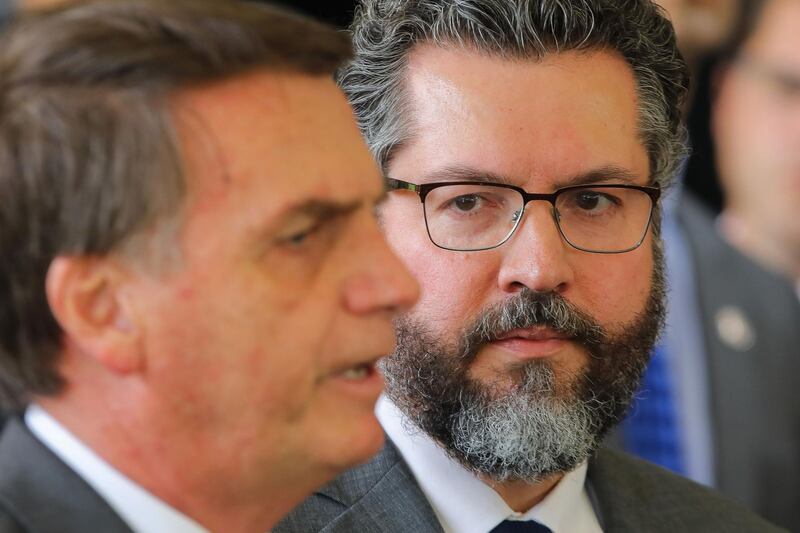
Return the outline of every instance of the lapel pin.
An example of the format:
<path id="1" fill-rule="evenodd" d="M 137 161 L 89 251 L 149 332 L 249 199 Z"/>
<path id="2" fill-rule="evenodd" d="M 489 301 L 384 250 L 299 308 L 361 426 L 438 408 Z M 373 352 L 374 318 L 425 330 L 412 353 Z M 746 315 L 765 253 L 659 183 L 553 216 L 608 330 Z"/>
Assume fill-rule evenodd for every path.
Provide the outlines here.
<path id="1" fill-rule="evenodd" d="M 746 351 L 752 348 L 755 344 L 756 340 L 756 336 L 754 328 L 741 309 L 735 306 L 723 306 L 717 312 L 715 316 L 716 327 L 719 338 L 729 347 L 738 351 Z"/>

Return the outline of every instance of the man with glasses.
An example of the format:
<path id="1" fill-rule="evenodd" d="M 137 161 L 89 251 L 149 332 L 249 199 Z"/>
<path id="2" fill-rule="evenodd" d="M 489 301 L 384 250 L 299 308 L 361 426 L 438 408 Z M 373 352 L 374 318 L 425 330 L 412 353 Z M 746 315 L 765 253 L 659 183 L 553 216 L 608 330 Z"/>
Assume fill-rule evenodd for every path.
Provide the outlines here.
<path id="1" fill-rule="evenodd" d="M 422 284 L 421 301 L 396 321 L 398 349 L 382 362 L 388 387 L 376 410 L 390 442 L 372 462 L 349 471 L 315 494 L 278 526 L 276 532 L 422 532 L 773 531 L 774 527 L 716 494 L 653 466 L 598 447 L 605 433 L 624 416 L 658 335 L 664 314 L 664 271 L 659 222 L 659 197 L 685 148 L 679 108 L 687 90 L 686 68 L 676 48 L 671 26 L 650 1 L 470 0 L 387 1 L 364 1 L 353 25 L 356 57 L 340 76 L 373 152 L 383 168 L 390 193 L 379 214 L 390 242 Z"/>

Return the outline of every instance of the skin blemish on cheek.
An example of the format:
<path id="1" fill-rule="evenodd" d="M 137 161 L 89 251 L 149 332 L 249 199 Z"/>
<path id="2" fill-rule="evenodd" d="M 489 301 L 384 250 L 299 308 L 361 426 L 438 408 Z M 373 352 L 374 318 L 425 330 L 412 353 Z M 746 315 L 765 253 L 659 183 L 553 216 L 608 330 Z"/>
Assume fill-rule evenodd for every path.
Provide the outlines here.
<path id="1" fill-rule="evenodd" d="M 193 287 L 181 287 L 177 292 L 177 296 L 179 300 L 186 301 L 190 300 L 194 297 L 195 291 Z"/>

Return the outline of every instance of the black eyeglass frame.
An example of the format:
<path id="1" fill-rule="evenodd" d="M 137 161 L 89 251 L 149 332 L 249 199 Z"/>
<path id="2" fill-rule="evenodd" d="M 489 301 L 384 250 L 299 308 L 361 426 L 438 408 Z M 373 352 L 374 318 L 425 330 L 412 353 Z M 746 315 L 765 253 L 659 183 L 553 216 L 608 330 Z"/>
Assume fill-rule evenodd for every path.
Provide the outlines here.
<path id="1" fill-rule="evenodd" d="M 661 194 L 661 186 L 644 186 L 628 184 L 608 184 L 598 183 L 574 185 L 560 188 L 552 193 L 531 193 L 518 186 L 493 182 L 463 181 L 440 182 L 421 184 L 417 184 L 393 178 L 384 177 L 386 190 L 407 190 L 416 193 L 422 202 L 426 228 L 430 241 L 439 248 L 451 251 L 466 252 L 491 250 L 503 245 L 512 237 L 520 225 L 527 205 L 531 201 L 540 200 L 549 202 L 552 206 L 552 215 L 557 228 L 564 241 L 575 249 L 589 253 L 606 254 L 617 254 L 630 252 L 641 246 L 651 225 L 654 211 Z M 494 246 L 464 250 L 443 246 L 435 242 L 428 226 L 425 199 L 430 192 L 438 188 L 453 185 L 470 185 L 498 187 L 513 190 L 519 193 L 523 199 L 522 210 L 514 226 L 503 240 Z M 559 215 L 556 205 L 557 197 L 566 192 L 587 188 L 606 188 L 636 190 L 646 193 L 651 200 L 650 211 L 641 238 L 632 246 L 623 250 L 607 251 L 590 250 L 576 245 L 565 235 L 559 220 Z"/>

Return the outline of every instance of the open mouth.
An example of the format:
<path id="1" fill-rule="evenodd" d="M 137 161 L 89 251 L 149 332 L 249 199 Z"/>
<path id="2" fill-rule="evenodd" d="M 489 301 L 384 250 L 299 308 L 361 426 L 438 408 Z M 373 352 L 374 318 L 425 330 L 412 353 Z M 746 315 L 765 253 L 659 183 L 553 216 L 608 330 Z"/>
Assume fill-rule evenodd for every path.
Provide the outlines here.
<path id="1" fill-rule="evenodd" d="M 344 380 L 352 381 L 356 381 L 369 378 L 377 372 L 376 366 L 376 362 L 372 362 L 362 363 L 348 368 L 336 374 Z"/>
<path id="2" fill-rule="evenodd" d="M 337 370 L 328 375 L 329 381 L 343 393 L 371 408 L 383 390 L 384 384 L 384 379 L 377 367 L 378 358 L 370 361 L 364 361 L 341 367 Z"/>

